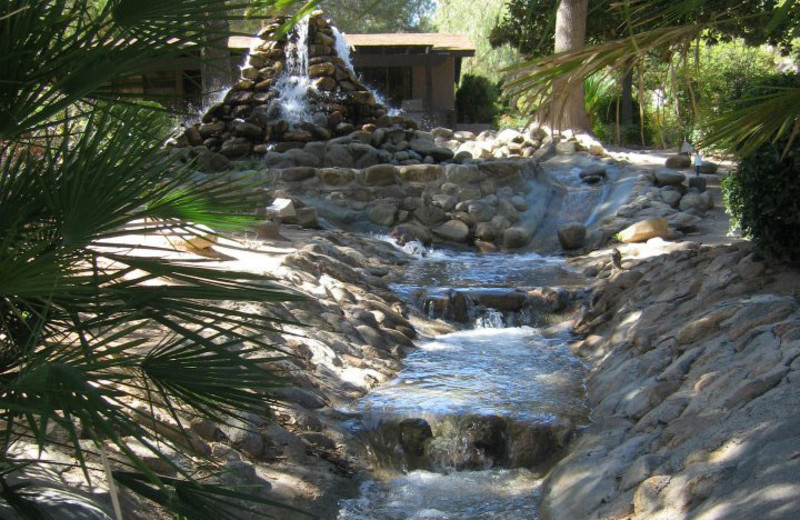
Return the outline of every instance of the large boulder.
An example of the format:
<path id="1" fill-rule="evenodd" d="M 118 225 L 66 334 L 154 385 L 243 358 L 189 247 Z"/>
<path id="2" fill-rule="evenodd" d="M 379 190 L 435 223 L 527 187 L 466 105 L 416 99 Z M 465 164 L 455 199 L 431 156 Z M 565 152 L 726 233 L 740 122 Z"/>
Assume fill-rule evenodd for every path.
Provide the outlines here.
<path id="1" fill-rule="evenodd" d="M 668 222 L 662 218 L 651 218 L 636 223 L 623 230 L 619 234 L 619 238 L 621 242 L 626 243 L 643 242 L 655 237 L 668 238 L 670 234 Z"/>
<path id="2" fill-rule="evenodd" d="M 423 164 L 413 165 L 403 166 L 399 168 L 399 174 L 401 179 L 408 182 L 431 182 L 439 180 L 442 174 L 442 167 L 437 165 Z"/>
<path id="3" fill-rule="evenodd" d="M 469 236 L 469 227 L 464 223 L 458 220 L 451 220 L 433 229 L 433 234 L 444 240 L 455 242 L 465 242 Z"/>
<path id="4" fill-rule="evenodd" d="M 512 227 L 505 230 L 503 234 L 503 247 L 506 249 L 515 249 L 523 247 L 528 244 L 532 233 L 523 227 Z"/>
<path id="5" fill-rule="evenodd" d="M 416 418 L 402 420 L 399 425 L 399 431 L 400 443 L 405 453 L 414 456 L 423 456 L 425 449 L 425 442 L 433 436 L 432 430 L 429 424 L 425 419 Z"/>
<path id="6" fill-rule="evenodd" d="M 676 155 L 673 155 L 667 158 L 665 164 L 666 168 L 675 169 L 682 169 L 691 167 L 692 163 L 691 159 L 688 155 L 684 154 L 680 154 Z"/>
<path id="7" fill-rule="evenodd" d="M 374 223 L 379 225 L 388 227 L 393 225 L 395 221 L 395 217 L 398 208 L 395 205 L 386 203 L 379 203 L 374 206 L 369 215 L 369 220 Z"/>
<path id="8" fill-rule="evenodd" d="M 587 230 L 585 226 L 579 223 L 573 223 L 568 223 L 558 228 L 557 233 L 559 241 L 563 249 L 568 250 L 579 249 L 585 246 L 586 242 Z"/>
<path id="9" fill-rule="evenodd" d="M 396 166 L 385 164 L 368 167 L 364 172 L 364 182 L 370 186 L 385 186 L 397 184 L 396 176 L 398 172 Z"/>
<path id="10" fill-rule="evenodd" d="M 440 208 L 432 206 L 424 206 L 414 210 L 413 214 L 424 226 L 432 226 L 437 224 L 445 219 L 445 212 Z"/>
<path id="11" fill-rule="evenodd" d="M 708 210 L 713 208 L 713 199 L 709 191 L 701 193 L 696 193 L 692 192 L 688 193 L 682 197 L 679 204 L 679 208 L 683 211 L 692 210 L 702 213 L 706 212 Z"/>
<path id="12" fill-rule="evenodd" d="M 686 177 L 683 173 L 668 169 L 661 169 L 656 172 L 655 176 L 656 184 L 659 186 L 679 186 L 685 181 Z"/>

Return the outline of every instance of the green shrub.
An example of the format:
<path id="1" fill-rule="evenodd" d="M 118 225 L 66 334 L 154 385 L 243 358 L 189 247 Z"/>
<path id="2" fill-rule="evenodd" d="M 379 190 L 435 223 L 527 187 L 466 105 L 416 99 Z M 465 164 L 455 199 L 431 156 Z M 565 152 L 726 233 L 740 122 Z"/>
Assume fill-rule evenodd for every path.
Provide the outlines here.
<path id="1" fill-rule="evenodd" d="M 482 76 L 468 74 L 463 76 L 461 83 L 456 93 L 456 107 L 459 123 L 494 123 L 499 112 L 497 104 L 501 93 L 499 86 Z"/>
<path id="2" fill-rule="evenodd" d="M 724 203 L 731 218 L 732 229 L 738 228 L 744 236 L 749 237 L 768 255 L 780 257 L 785 256 L 797 257 L 800 253 L 800 142 L 795 140 L 785 157 L 782 157 L 787 142 L 786 137 L 773 144 L 765 144 L 755 152 L 742 160 L 738 169 L 730 174 L 722 183 Z"/>

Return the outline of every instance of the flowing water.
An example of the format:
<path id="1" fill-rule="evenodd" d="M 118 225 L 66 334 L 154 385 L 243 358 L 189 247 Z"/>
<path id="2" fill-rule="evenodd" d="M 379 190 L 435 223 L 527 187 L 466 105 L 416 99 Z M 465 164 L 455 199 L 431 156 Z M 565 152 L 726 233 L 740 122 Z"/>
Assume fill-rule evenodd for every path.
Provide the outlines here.
<path id="1" fill-rule="evenodd" d="M 275 87 L 280 93 L 279 99 L 282 116 L 292 126 L 313 119 L 309 105 L 308 96 L 309 90 L 314 88 L 308 75 L 309 53 L 308 39 L 309 27 L 309 15 L 299 21 L 292 32 L 290 44 L 287 48 L 286 69 L 280 77 Z"/>
<path id="2" fill-rule="evenodd" d="M 405 359 L 405 368 L 398 377 L 368 394 L 357 405 L 358 418 L 349 425 L 368 445 L 374 478 L 364 483 L 358 498 L 340 501 L 339 520 L 516 520 L 537 518 L 541 473 L 552 460 L 552 451 L 573 428 L 589 421 L 583 384 L 584 366 L 567 351 L 568 332 L 565 326 L 538 327 L 567 318 L 534 311 L 525 319 L 503 301 L 533 287 L 580 287 L 586 282 L 560 259 L 533 254 L 495 255 L 447 251 L 426 251 L 417 244 L 418 260 L 409 265 L 404 282 L 392 288 L 413 304 L 423 305 L 425 298 L 462 291 L 468 295 L 467 321 L 461 320 L 462 330 L 418 342 L 420 348 Z M 479 304 L 482 294 L 492 294 L 501 309 Z"/>

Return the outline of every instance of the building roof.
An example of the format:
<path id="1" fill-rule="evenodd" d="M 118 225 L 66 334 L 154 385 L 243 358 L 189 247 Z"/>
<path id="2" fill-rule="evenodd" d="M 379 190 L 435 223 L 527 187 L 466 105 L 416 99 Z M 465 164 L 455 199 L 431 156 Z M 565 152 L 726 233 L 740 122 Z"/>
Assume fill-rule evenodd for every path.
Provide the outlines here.
<path id="1" fill-rule="evenodd" d="M 383 33 L 381 34 L 347 34 L 346 38 L 353 47 L 382 47 L 415 46 L 431 47 L 435 51 L 475 52 L 475 48 L 466 34 L 429 33 Z"/>
<path id="2" fill-rule="evenodd" d="M 429 48 L 435 52 L 449 52 L 465 56 L 474 56 L 475 48 L 466 34 L 429 33 L 383 33 L 381 34 L 347 34 L 346 39 L 354 47 L 418 47 Z M 232 49 L 250 49 L 257 38 L 244 36 L 233 36 L 228 39 L 228 47 Z"/>

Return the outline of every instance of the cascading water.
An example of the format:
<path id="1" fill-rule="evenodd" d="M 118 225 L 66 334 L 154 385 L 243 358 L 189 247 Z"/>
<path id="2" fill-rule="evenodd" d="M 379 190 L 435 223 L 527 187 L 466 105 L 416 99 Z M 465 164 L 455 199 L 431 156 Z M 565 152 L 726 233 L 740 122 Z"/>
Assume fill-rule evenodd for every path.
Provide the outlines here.
<path id="1" fill-rule="evenodd" d="M 309 31 L 309 16 L 306 16 L 297 23 L 293 32 L 292 41 L 288 49 L 286 60 L 286 68 L 276 84 L 276 88 L 279 93 L 279 99 L 282 117 L 292 126 L 311 120 L 312 116 L 308 100 L 308 91 L 314 88 L 308 75 L 309 55 L 308 37 Z"/>
<path id="2" fill-rule="evenodd" d="M 530 326 L 509 326 L 507 314 L 491 308 L 477 310 L 470 316 L 472 327 L 422 342 L 414 353 L 405 359 L 405 368 L 396 379 L 373 390 L 356 406 L 360 419 L 351 425 L 369 447 L 376 478 L 363 484 L 359 498 L 341 501 L 338 520 L 503 520 L 536 519 L 541 484 L 535 471 L 542 471 L 571 425 L 589 421 L 583 384 L 584 366 L 565 348 L 570 333 L 563 327 L 546 331 Z M 564 268 L 562 260 L 534 255 L 486 255 L 437 251 L 428 253 L 407 267 L 405 284 L 392 286 L 398 294 L 412 301 L 417 290 L 451 292 L 456 290 L 498 294 L 506 290 L 552 284 L 578 284 L 577 275 Z"/>
<path id="3" fill-rule="evenodd" d="M 337 27 L 332 27 L 332 31 L 334 35 L 335 42 L 334 47 L 338 56 L 345 64 L 348 70 L 354 71 L 353 64 L 351 58 L 351 47 L 344 34 L 339 31 Z"/>
<path id="4" fill-rule="evenodd" d="M 344 34 L 340 32 L 336 27 L 332 28 L 335 40 L 334 47 L 339 57 L 343 60 L 349 70 L 354 72 L 354 68 L 351 57 L 351 47 Z M 388 116 L 398 116 L 404 112 L 400 109 L 391 107 L 381 92 L 376 89 L 369 86 L 365 85 L 368 90 L 372 93 L 377 103 L 386 107 L 388 111 Z"/>

